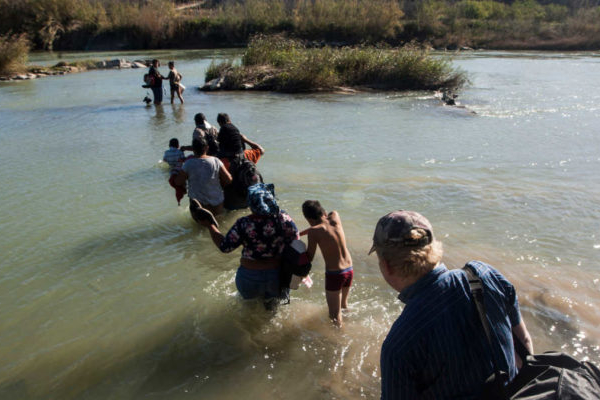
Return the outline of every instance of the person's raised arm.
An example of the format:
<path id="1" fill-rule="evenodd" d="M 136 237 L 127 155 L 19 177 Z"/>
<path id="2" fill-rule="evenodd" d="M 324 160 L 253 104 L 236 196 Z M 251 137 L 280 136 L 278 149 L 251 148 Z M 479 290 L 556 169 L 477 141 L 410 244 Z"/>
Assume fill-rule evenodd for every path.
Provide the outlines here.
<path id="1" fill-rule="evenodd" d="M 264 148 L 257 143 L 250 140 L 244 135 L 241 135 L 242 141 L 247 144 L 253 149 L 255 149 L 259 150 L 261 155 L 263 155 L 265 151 L 264 152 Z"/>
<path id="2" fill-rule="evenodd" d="M 239 219 L 225 236 L 219 230 L 217 226 L 212 223 L 210 219 L 199 220 L 200 224 L 208 228 L 213 242 L 221 252 L 228 253 L 232 251 L 241 245 L 242 241 L 241 228 L 239 224 Z"/>
<path id="3" fill-rule="evenodd" d="M 224 237 L 217 227 L 217 226 L 209 222 L 209 225 L 205 225 L 204 220 L 200 223 L 208 227 L 213 243 L 219 248 L 220 248 L 222 243 L 223 243 Z"/>
<path id="4" fill-rule="evenodd" d="M 306 252 L 309 262 L 312 262 L 314 258 L 316 252 L 317 242 L 314 236 L 315 234 L 316 233 L 309 228 L 307 233 L 308 241 L 307 251 Z"/>

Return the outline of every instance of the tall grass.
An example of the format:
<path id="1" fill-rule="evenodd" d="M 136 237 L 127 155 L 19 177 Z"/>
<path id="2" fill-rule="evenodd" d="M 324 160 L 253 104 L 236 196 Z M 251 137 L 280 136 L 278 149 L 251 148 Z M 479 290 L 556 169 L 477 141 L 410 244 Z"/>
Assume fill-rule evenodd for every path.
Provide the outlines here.
<path id="1" fill-rule="evenodd" d="M 597 35 L 600 30 L 600 18 L 590 18 L 597 14 L 599 0 L 516 0 L 512 2 L 488 0 L 262 0 L 206 0 L 201 6 L 178 11 L 174 0 L 0 0 L 0 35 L 10 32 L 27 34 L 34 48 L 41 49 L 65 48 L 82 49 L 104 42 L 104 48 L 116 48 L 118 43 L 129 48 L 199 47 L 231 45 L 243 45 L 255 34 L 285 33 L 293 37 L 342 45 L 386 42 L 393 45 L 409 42 L 414 39 L 440 46 L 455 46 L 468 45 L 502 47 L 502 43 L 519 41 L 524 45 L 538 41 L 554 42 L 564 40 L 594 47 L 598 41 Z"/>
<path id="2" fill-rule="evenodd" d="M 12 35 L 0 35 L 0 75 L 15 73 L 25 71 L 30 46 L 29 41 L 24 34 L 16 35 Z"/>
<path id="3" fill-rule="evenodd" d="M 206 76 L 207 81 L 218 76 L 225 77 L 224 87 L 231 89 L 240 89 L 245 84 L 252 84 L 256 89 L 273 90 L 288 92 L 308 91 L 333 89 L 338 86 L 363 86 L 381 89 L 406 90 L 457 88 L 466 82 L 465 74 L 452 68 L 448 61 L 432 57 L 426 51 L 413 46 L 406 46 L 399 49 L 368 47 L 352 47 L 335 48 L 327 46 L 319 48 L 307 48 L 302 42 L 278 36 L 264 36 L 258 35 L 251 40 L 239 66 L 235 66 L 230 62 L 219 64 L 211 64 Z"/>

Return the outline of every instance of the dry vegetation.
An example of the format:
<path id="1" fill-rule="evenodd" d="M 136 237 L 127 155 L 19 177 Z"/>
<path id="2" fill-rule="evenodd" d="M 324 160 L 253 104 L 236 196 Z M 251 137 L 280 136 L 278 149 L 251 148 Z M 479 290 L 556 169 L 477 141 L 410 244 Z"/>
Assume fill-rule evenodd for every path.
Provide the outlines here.
<path id="1" fill-rule="evenodd" d="M 239 66 L 234 65 L 230 62 L 211 64 L 206 74 L 207 81 L 217 78 L 223 78 L 221 89 L 235 90 L 249 88 L 256 90 L 271 90 L 287 92 L 296 92 L 322 90 L 330 90 L 340 86 L 349 87 L 365 87 L 388 90 L 419 90 L 456 89 L 466 82 L 465 74 L 452 68 L 447 60 L 431 57 L 425 50 L 412 46 L 406 46 L 400 49 L 368 47 L 350 47 L 334 48 L 327 46 L 316 48 L 307 48 L 301 41 L 286 39 L 280 36 L 264 36 L 258 35 L 251 40 Z"/>
<path id="2" fill-rule="evenodd" d="M 419 1 L 375 0 L 205 0 L 201 6 L 181 7 L 180 2 L 166 0 L 0 0 L 0 35 L 26 33 L 35 49 L 85 49 L 164 48 L 171 47 L 190 48 L 245 45 L 253 34 L 285 33 L 293 37 L 342 45 L 386 42 L 394 46 L 416 40 L 430 43 L 436 47 L 456 48 L 462 46 L 497 48 L 565 48 L 600 49 L 600 13 L 599 0 L 552 0 L 539 3 L 535 0 L 498 1 L 486 0 L 425 0 Z"/>
<path id="3" fill-rule="evenodd" d="M 24 34 L 18 35 L 8 35 L 0 36 L 0 75 L 12 74 L 21 72 L 25 70 L 29 51 L 29 47 L 30 45 L 28 40 Z"/>

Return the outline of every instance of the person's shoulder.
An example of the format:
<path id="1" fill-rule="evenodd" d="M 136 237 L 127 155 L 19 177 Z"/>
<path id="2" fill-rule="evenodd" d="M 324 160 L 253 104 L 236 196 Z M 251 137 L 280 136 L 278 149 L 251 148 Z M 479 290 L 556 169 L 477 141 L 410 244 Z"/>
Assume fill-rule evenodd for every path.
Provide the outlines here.
<path id="1" fill-rule="evenodd" d="M 325 233 L 327 233 L 327 230 L 324 224 L 318 224 L 320 225 L 311 226 L 308 230 L 307 235 L 317 239 L 321 237 Z"/>
<path id="2" fill-rule="evenodd" d="M 486 287 L 495 289 L 499 291 L 514 290 L 512 283 L 498 270 L 489 264 L 481 261 L 473 260 L 466 264 L 470 266 L 475 269 L 476 274 L 479 276 L 486 286 Z"/>

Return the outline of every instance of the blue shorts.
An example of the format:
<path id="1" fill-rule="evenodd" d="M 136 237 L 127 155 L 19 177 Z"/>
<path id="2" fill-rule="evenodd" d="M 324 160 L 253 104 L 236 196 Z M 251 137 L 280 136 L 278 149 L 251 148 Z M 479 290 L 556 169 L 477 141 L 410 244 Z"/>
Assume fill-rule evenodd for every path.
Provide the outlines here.
<path id="1" fill-rule="evenodd" d="M 279 297 L 280 292 L 279 269 L 265 270 L 252 270 L 240 266 L 237 271 L 235 280 L 237 289 L 244 299 L 251 299 L 261 297 L 268 300 L 269 299 Z"/>
<path id="2" fill-rule="evenodd" d="M 157 103 L 161 103 L 163 99 L 163 90 L 162 86 L 158 87 L 153 87 L 151 88 L 154 96 L 154 102 Z"/>

